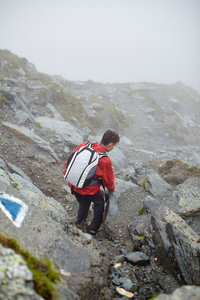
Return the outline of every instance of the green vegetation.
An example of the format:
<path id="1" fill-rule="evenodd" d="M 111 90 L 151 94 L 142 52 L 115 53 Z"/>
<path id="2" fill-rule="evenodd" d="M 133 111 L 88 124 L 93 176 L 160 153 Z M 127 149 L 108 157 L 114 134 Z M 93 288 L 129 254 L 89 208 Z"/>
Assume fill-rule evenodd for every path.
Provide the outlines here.
<path id="1" fill-rule="evenodd" d="M 141 101 L 145 103 L 147 107 L 154 109 L 152 113 L 157 121 L 161 122 L 162 125 L 166 130 L 168 132 L 180 140 L 184 140 L 184 134 L 192 135 L 195 139 L 200 141 L 200 138 L 193 133 L 193 131 L 187 128 L 184 128 L 180 121 L 178 116 L 175 115 L 173 111 L 169 108 L 165 111 L 161 108 L 159 104 L 150 96 L 148 92 L 138 92 L 137 90 L 137 95 L 141 96 Z M 182 102 L 184 102 L 199 111 L 200 111 L 200 102 L 195 99 L 199 99 L 198 93 L 193 90 L 188 90 L 188 91 L 179 85 L 158 85 L 163 97 L 170 97 L 175 98 Z M 165 113 L 171 113 L 172 121 L 167 123 L 165 121 Z M 134 95 L 134 93 L 131 94 Z"/>
<path id="2" fill-rule="evenodd" d="M 47 96 L 47 91 L 45 89 L 41 89 L 38 93 L 38 97 L 41 98 L 46 98 Z"/>
<path id="3" fill-rule="evenodd" d="M 38 94 L 39 99 L 41 103 L 45 104 L 49 102 L 59 110 L 64 118 L 73 123 L 78 121 L 81 125 L 82 127 L 86 126 L 90 128 L 93 132 L 94 134 L 94 131 L 90 123 L 90 120 L 88 116 L 86 111 L 84 109 L 81 100 L 77 98 L 69 91 L 67 91 L 62 87 L 58 84 L 53 82 L 50 76 L 47 75 L 42 73 L 39 73 L 34 75 L 34 80 L 36 80 L 41 81 L 43 85 L 48 87 L 48 90 L 44 88 L 39 91 Z M 48 92 L 49 90 L 49 96 L 47 100 Z"/>
<path id="4" fill-rule="evenodd" d="M 143 189 L 144 187 L 146 182 L 148 182 L 147 178 L 146 180 L 145 178 L 142 183 Z"/>
<path id="5" fill-rule="evenodd" d="M 195 98 L 199 98 L 199 95 L 197 91 L 193 90 L 190 87 L 188 90 L 179 84 L 177 83 L 178 84 L 168 85 L 163 85 L 164 90 L 169 92 L 172 96 L 172 97 L 181 100 L 179 101 L 183 101 L 199 111 L 200 111 L 200 102 L 195 100 Z"/>
<path id="6" fill-rule="evenodd" d="M 29 61 L 25 58 L 21 58 L 16 55 L 12 53 L 8 50 L 4 50 L 0 49 L 0 63 L 2 60 L 3 69 L 2 67 L 1 75 L 5 77 L 16 78 L 20 75 L 19 69 L 21 68 L 25 73 L 26 71 L 26 66 L 28 62 Z"/>
<path id="7" fill-rule="evenodd" d="M 37 73 L 36 76 L 37 80 L 41 81 L 45 86 L 51 85 L 53 82 L 50 76 L 44 73 Z"/>
<path id="8" fill-rule="evenodd" d="M 135 235 L 136 240 L 143 240 L 144 238 L 144 236 L 139 236 Z"/>
<path id="9" fill-rule="evenodd" d="M 50 102 L 53 106 L 60 111 L 63 117 L 70 122 L 75 123 L 79 123 L 81 127 L 87 126 L 86 127 L 90 128 L 92 134 L 95 134 L 95 128 L 101 126 L 103 117 L 97 113 L 93 118 L 89 117 L 87 113 L 83 107 L 82 103 L 85 99 L 80 99 L 71 92 L 65 90 L 64 86 L 70 87 L 70 82 L 65 81 L 63 86 L 54 82 L 50 76 L 46 74 L 37 72 L 38 73 L 29 73 L 27 67 L 28 60 L 24 58 L 19 57 L 8 50 L 0 50 L 0 61 L 2 66 L 1 79 L 2 84 L 5 82 L 3 77 L 13 78 L 17 78 L 22 75 L 20 70 L 25 71 L 27 80 L 37 82 L 38 80 L 38 85 L 43 84 L 44 88 L 40 89 L 37 94 L 39 103 L 44 106 Z M 116 106 L 112 104 L 109 104 L 105 101 L 109 100 L 109 97 L 103 94 L 99 93 L 98 96 L 102 98 L 102 100 L 96 99 L 101 103 L 105 104 L 104 109 L 109 115 L 113 120 L 114 126 L 117 130 L 121 130 L 125 128 L 132 120 L 130 116 L 126 113 L 122 113 L 122 111 L 118 110 Z M 89 89 L 97 84 L 94 82 L 89 80 L 84 87 Z M 0 92 L 0 108 L 6 96 L 1 93 Z M 27 83 L 22 81 L 21 84 L 26 88 Z"/>
<path id="10" fill-rule="evenodd" d="M 145 99 L 141 100 L 146 104 L 146 108 L 147 107 L 154 109 L 154 110 L 153 114 L 155 118 L 159 121 L 164 122 L 165 120 L 165 118 L 163 110 L 156 102 L 155 100 L 148 95 L 148 93 L 142 92 L 138 92 L 137 94 Z"/>
<path id="11" fill-rule="evenodd" d="M 129 252 L 134 252 L 134 245 L 131 245 L 129 249 Z"/>
<path id="12" fill-rule="evenodd" d="M 10 175 L 8 171 L 5 171 L 5 172 L 9 178 L 10 182 L 13 186 L 14 188 L 18 188 L 18 183 L 14 182 Z"/>
<path id="13" fill-rule="evenodd" d="M 147 300 L 153 300 L 157 298 L 157 296 L 153 295 Z"/>
<path id="14" fill-rule="evenodd" d="M 118 130 L 122 130 L 123 129 L 127 126 L 129 125 L 132 120 L 132 118 L 126 113 L 122 113 L 122 111 L 117 109 L 116 105 L 110 104 L 108 106 L 107 104 L 107 109 L 111 116 L 115 122 L 117 126 Z"/>
<path id="15" fill-rule="evenodd" d="M 3 86 L 5 84 L 5 80 L 4 77 L 2 77 L 0 78 L 0 82 Z"/>
<path id="16" fill-rule="evenodd" d="M 14 182 L 12 182 L 12 184 L 14 188 L 18 188 L 18 183 Z"/>
<path id="17" fill-rule="evenodd" d="M 142 215 L 143 213 L 143 207 L 141 207 L 138 211 L 138 215 Z"/>
<path id="18" fill-rule="evenodd" d="M 200 176 L 200 168 L 199 168 L 196 166 L 192 166 L 190 167 L 189 168 L 189 169 L 192 173 L 193 174 Z"/>
<path id="19" fill-rule="evenodd" d="M 8 97 L 8 92 L 1 90 L 0 91 L 0 109 L 2 107 L 3 103 L 6 99 L 7 95 Z"/>
<path id="20" fill-rule="evenodd" d="M 3 104 L 4 98 L 4 97 L 0 91 L 0 107 L 1 109 Z"/>
<path id="21" fill-rule="evenodd" d="M 174 161 L 176 161 L 180 163 L 180 165 L 185 166 L 188 170 L 188 171 L 191 175 L 194 174 L 192 175 L 196 175 L 200 176 L 200 168 L 196 167 L 198 166 L 193 166 L 189 167 L 189 164 L 185 162 L 184 162 L 180 159 L 179 158 L 175 158 Z"/>
<path id="22" fill-rule="evenodd" d="M 52 268 L 51 263 L 49 260 L 37 259 L 35 257 L 31 256 L 29 252 L 22 250 L 14 239 L 6 238 L 4 235 L 0 234 L 0 242 L 4 247 L 13 249 L 16 253 L 21 255 L 24 259 L 33 276 L 34 287 L 35 291 L 45 299 L 50 300 L 51 298 L 52 300 L 55 295 L 55 291 L 52 284 L 53 283 L 57 281 L 60 281 L 59 277 L 55 270 Z"/>
<path id="23" fill-rule="evenodd" d="M 36 125 L 40 128 L 42 128 L 41 124 L 39 122 L 35 122 Z"/>
<path id="24" fill-rule="evenodd" d="M 196 167 L 198 166 L 193 166 L 189 167 L 189 164 L 185 162 L 184 163 L 181 159 L 177 158 L 175 158 L 171 160 L 172 164 L 172 166 L 176 164 L 177 163 L 179 164 L 179 168 L 185 169 L 185 173 L 186 171 L 188 175 L 200 176 L 200 168 Z M 164 163 L 166 163 L 166 161 L 164 161 L 160 163 L 159 168 L 159 169 L 162 168 Z"/>

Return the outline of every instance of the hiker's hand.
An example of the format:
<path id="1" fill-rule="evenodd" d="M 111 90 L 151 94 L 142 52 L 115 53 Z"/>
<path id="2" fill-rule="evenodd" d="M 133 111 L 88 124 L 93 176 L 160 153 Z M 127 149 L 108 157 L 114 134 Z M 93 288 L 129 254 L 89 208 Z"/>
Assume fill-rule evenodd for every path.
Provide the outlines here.
<path id="1" fill-rule="evenodd" d="M 109 197 L 110 197 L 115 190 L 114 188 L 113 190 L 109 190 L 108 193 L 107 193 Z"/>
<path id="2" fill-rule="evenodd" d="M 114 190 L 110 190 L 109 189 L 108 194 L 110 197 L 115 190 L 114 188 Z"/>

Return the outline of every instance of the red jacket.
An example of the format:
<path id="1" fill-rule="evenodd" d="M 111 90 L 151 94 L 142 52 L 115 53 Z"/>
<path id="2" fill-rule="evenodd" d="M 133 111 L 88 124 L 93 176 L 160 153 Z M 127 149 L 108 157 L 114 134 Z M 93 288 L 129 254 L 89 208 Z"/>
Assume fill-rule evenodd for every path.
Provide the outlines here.
<path id="1" fill-rule="evenodd" d="M 95 172 L 94 178 L 101 178 L 102 181 L 105 187 L 109 190 L 113 190 L 115 189 L 114 178 L 114 173 L 112 167 L 112 163 L 109 157 L 107 156 L 105 157 L 100 158 Z M 78 188 L 74 187 L 73 190 L 78 193 L 84 195 L 92 195 L 96 193 L 100 190 L 101 183 L 99 182 L 98 184 L 92 185 L 88 185 L 82 188 Z M 106 152 L 106 149 L 100 144 L 96 142 L 92 144 L 92 148 L 96 150 L 98 152 Z M 81 147 L 87 144 L 87 142 L 83 142 L 85 143 L 80 144 L 73 152 L 77 150 Z M 64 169 L 63 174 L 65 174 L 65 171 L 67 162 L 66 161 Z M 68 185 L 69 187 L 73 187 L 72 186 L 69 182 Z"/>

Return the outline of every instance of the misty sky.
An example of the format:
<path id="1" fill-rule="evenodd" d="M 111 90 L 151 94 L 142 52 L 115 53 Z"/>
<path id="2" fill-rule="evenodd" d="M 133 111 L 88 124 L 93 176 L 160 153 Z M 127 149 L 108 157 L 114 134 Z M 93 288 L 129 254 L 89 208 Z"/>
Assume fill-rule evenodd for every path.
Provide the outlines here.
<path id="1" fill-rule="evenodd" d="M 7 49 L 21 57 L 25 57 L 36 66 L 37 70 L 51 75 L 56 74 L 64 76 L 68 80 L 107 82 L 139 82 L 172 83 L 180 81 L 194 88 L 200 92 L 200 0 L 0 0 L 0 49 Z"/>

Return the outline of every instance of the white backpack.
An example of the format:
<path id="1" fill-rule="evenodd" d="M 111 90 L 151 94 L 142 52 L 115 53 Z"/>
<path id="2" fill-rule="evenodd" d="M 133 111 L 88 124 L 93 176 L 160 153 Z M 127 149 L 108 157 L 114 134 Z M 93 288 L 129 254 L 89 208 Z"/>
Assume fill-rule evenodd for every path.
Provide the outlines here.
<path id="1" fill-rule="evenodd" d="M 107 156 L 105 152 L 102 152 L 98 153 L 91 147 L 93 143 L 89 142 L 87 144 L 71 154 L 68 159 L 66 165 L 66 167 L 64 176 L 65 180 L 74 186 L 78 188 L 82 188 L 87 185 L 95 184 L 99 181 L 97 180 L 96 179 L 93 183 L 92 181 L 93 177 L 95 173 L 98 162 L 101 157 Z"/>

